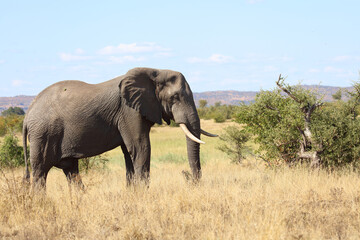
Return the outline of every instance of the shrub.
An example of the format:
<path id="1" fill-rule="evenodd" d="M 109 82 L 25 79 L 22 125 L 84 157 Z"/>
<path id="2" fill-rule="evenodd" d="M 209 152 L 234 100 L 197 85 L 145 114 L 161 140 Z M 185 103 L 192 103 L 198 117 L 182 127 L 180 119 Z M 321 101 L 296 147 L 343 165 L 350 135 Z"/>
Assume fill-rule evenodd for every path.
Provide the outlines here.
<path id="1" fill-rule="evenodd" d="M 249 105 L 242 105 L 239 112 L 236 117 L 236 121 L 242 124 L 246 124 L 245 129 L 254 135 L 255 142 L 259 144 L 259 148 L 257 152 L 262 158 L 270 163 L 292 163 L 300 161 L 309 161 L 312 166 L 337 167 L 343 166 L 349 164 L 357 165 L 360 158 L 360 118 L 358 118 L 358 108 L 360 97 L 360 84 L 354 84 L 355 92 L 349 93 L 350 99 L 345 102 L 340 100 L 330 103 L 323 103 L 316 93 L 304 89 L 299 86 L 291 86 L 284 83 L 281 76 L 277 82 L 279 88 L 272 91 L 261 91 L 256 97 L 255 102 Z"/>
<path id="2" fill-rule="evenodd" d="M 214 106 L 212 106 L 206 107 L 207 101 L 206 104 L 200 100 L 199 103 L 200 107 L 197 109 L 199 117 L 199 118 L 208 120 L 210 119 L 214 119 L 215 121 L 220 123 L 225 121 L 225 120 L 233 118 L 236 113 L 237 109 L 238 111 L 239 106 L 229 105 L 223 105 L 219 102 L 216 102 Z"/>
<path id="3" fill-rule="evenodd" d="M 170 125 L 168 126 L 173 127 L 179 127 L 179 124 L 172 120 L 170 121 Z"/>
<path id="4" fill-rule="evenodd" d="M 4 137 L 4 138 L 3 142 L 0 147 L 0 163 L 1 167 L 9 167 L 11 168 L 20 166 L 24 165 L 24 158 L 23 149 L 22 147 L 18 145 L 18 141 L 17 137 L 13 134 L 9 134 Z"/>
<path id="5" fill-rule="evenodd" d="M 318 143 L 318 150 L 320 151 L 321 161 L 323 165 L 331 167 L 342 166 L 350 164 L 355 165 L 359 165 L 360 153 L 360 119 L 357 117 L 358 113 L 351 111 L 350 102 L 343 102 L 341 101 L 336 104 L 330 103 L 325 104 L 323 108 L 319 110 L 318 114 L 314 115 L 313 119 L 312 130 L 314 134 L 314 141 Z"/>
<path id="6" fill-rule="evenodd" d="M 2 112 L 2 116 L 18 115 L 25 115 L 25 113 L 23 109 L 19 107 L 11 107 L 7 109 Z"/>
<path id="7" fill-rule="evenodd" d="M 79 160 L 79 171 L 82 172 L 88 173 L 89 170 L 102 170 L 106 169 L 106 166 L 110 160 L 105 157 L 101 155 L 97 155 L 97 156 L 85 158 Z"/>
<path id="8" fill-rule="evenodd" d="M 249 147 L 245 146 L 246 142 L 250 141 L 251 134 L 246 131 L 246 130 L 233 126 L 228 126 L 230 127 L 225 128 L 225 134 L 221 135 L 219 139 L 226 143 L 219 146 L 218 149 L 224 152 L 231 158 L 233 162 L 238 163 L 240 163 L 245 157 L 246 153 L 250 151 Z"/>
<path id="9" fill-rule="evenodd" d="M 13 131 L 17 132 L 21 132 L 23 124 L 24 116 L 16 115 L 9 115 L 5 117 L 1 116 L 0 117 L 0 136 L 4 136 L 7 133 L 9 133 Z"/>
<path id="10" fill-rule="evenodd" d="M 222 123 L 226 121 L 226 119 L 224 115 L 220 113 L 217 113 L 216 115 L 215 113 L 214 120 L 216 123 Z"/>

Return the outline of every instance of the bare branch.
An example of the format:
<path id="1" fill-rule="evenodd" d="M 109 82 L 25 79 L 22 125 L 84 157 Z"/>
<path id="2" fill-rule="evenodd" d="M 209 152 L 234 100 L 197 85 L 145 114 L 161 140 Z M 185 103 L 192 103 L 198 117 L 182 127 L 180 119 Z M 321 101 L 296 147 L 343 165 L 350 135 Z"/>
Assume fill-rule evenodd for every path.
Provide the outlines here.
<path id="1" fill-rule="evenodd" d="M 268 105 L 265 105 L 265 107 L 271 110 L 273 110 L 278 112 L 280 111 L 276 108 Z"/>
<path id="2" fill-rule="evenodd" d="M 294 100 L 299 103 L 302 103 L 302 101 L 301 101 L 297 98 L 286 88 L 284 88 L 283 84 L 280 82 L 283 82 L 284 78 L 283 78 L 280 73 L 278 81 L 276 83 L 278 87 L 288 95 Z"/>

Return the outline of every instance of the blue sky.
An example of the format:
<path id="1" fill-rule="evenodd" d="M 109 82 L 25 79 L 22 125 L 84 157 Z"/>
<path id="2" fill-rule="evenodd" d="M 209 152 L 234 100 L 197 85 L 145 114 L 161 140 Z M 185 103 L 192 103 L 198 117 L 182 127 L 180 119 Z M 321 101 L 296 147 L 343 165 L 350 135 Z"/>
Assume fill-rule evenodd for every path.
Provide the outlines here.
<path id="1" fill-rule="evenodd" d="M 288 83 L 318 84 L 336 86 L 350 86 L 352 82 L 359 80 L 360 60 L 360 1 L 354 0 L 303 1 L 265 0 L 208 1 L 107 1 L 77 1 L 0 1 L 0 96 L 35 95 L 49 85 L 58 81 L 72 79 L 81 80 L 91 83 L 98 83 L 126 73 L 131 68 L 141 66 L 176 70 L 183 73 L 194 92 L 221 90 L 255 91 L 274 88 L 279 74 L 286 75 Z"/>

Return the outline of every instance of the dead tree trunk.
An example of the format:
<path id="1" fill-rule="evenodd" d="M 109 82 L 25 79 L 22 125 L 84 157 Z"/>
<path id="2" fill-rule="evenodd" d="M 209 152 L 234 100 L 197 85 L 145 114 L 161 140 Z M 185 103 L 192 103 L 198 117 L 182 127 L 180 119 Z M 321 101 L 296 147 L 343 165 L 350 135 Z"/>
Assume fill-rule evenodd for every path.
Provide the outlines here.
<path id="1" fill-rule="evenodd" d="M 312 137 L 311 128 L 311 116 L 314 110 L 322 105 L 324 103 L 318 102 L 312 104 L 303 101 L 295 96 L 291 91 L 291 89 L 286 88 L 283 83 L 284 78 L 281 78 L 281 73 L 278 80 L 276 83 L 279 88 L 300 105 L 300 108 L 304 115 L 304 129 L 298 128 L 299 131 L 302 137 L 302 140 L 300 140 L 300 148 L 297 154 L 299 158 L 304 159 L 309 159 L 311 167 L 318 168 L 320 165 L 321 160 L 319 155 L 320 151 L 316 151 L 313 147 L 316 143 L 314 141 Z"/>

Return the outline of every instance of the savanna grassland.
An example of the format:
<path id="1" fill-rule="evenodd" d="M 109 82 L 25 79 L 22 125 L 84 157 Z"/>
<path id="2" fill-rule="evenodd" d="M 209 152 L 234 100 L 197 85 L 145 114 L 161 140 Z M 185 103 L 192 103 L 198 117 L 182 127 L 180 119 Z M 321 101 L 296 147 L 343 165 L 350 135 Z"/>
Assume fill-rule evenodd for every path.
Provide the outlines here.
<path id="1" fill-rule="evenodd" d="M 201 149 L 203 176 L 198 186 L 188 182 L 181 172 L 189 169 L 186 157 L 185 137 L 179 128 L 157 127 L 151 131 L 152 145 L 151 187 L 126 188 L 124 161 L 120 149 L 116 149 L 106 154 L 110 161 L 106 170 L 94 170 L 82 175 L 86 188 L 85 192 L 77 191 L 73 185 L 70 192 L 63 172 L 54 168 L 49 174 L 46 196 L 33 196 L 21 184 L 23 169 L 2 171 L 0 178 L 0 238 L 17 239 L 360 239 L 360 177 L 358 172 L 347 170 L 332 172 L 322 170 L 310 171 L 304 167 L 283 167 L 272 169 L 265 167 L 261 161 L 250 159 L 240 164 L 233 164 L 227 156 L 216 148 L 221 143 L 218 138 L 203 138 L 206 142 Z M 223 127 L 233 123 L 217 124 L 209 120 L 201 122 L 203 129 L 215 133 L 221 134 Z"/>

